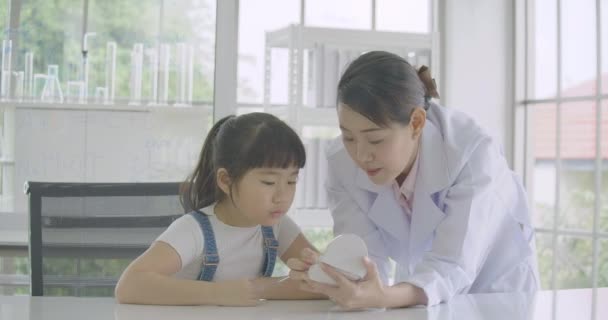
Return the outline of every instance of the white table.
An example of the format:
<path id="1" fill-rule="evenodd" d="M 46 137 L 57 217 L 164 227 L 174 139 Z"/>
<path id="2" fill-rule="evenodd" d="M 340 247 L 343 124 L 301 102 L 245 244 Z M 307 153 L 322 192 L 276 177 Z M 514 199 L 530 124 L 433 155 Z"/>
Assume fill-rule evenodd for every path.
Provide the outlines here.
<path id="1" fill-rule="evenodd" d="M 257 307 L 239 308 L 203 306 L 188 307 L 126 305 L 117 304 L 112 298 L 37 297 L 21 296 L 0 296 L 0 320 L 63 320 L 80 319 L 95 320 L 99 319 L 132 320 L 193 320 L 216 319 L 292 320 L 307 319 L 370 319 L 378 320 L 389 319 L 407 320 L 428 319 L 466 319 L 470 320 L 491 319 L 515 320 L 520 319 L 569 319 L 584 320 L 591 319 L 592 289 L 575 289 L 577 290 L 543 291 L 535 294 L 483 294 L 458 296 L 448 303 L 429 308 L 396 309 L 383 311 L 344 312 L 336 310 L 330 301 L 267 301 Z M 596 320 L 608 320 L 608 288 L 597 289 Z"/>

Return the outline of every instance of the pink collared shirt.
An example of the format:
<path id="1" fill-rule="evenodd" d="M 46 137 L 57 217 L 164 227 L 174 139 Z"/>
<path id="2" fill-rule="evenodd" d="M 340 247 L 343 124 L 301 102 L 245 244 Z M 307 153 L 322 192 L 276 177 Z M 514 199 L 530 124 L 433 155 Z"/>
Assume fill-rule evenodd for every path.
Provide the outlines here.
<path id="1" fill-rule="evenodd" d="M 418 169 L 419 157 L 419 151 L 416 159 L 411 169 L 401 186 L 398 185 L 397 181 L 394 181 L 392 186 L 395 193 L 396 198 L 406 214 L 410 217 L 413 209 L 413 198 L 416 179 Z"/>

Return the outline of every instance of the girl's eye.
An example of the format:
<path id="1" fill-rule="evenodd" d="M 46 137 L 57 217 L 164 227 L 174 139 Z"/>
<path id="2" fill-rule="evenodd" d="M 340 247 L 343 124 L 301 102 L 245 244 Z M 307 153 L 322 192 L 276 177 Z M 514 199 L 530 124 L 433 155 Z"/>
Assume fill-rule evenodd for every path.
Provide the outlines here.
<path id="1" fill-rule="evenodd" d="M 294 180 L 295 181 L 289 181 L 288 184 L 290 185 L 294 185 L 298 182 Z"/>
<path id="2" fill-rule="evenodd" d="M 343 135 L 343 141 L 350 142 L 351 142 L 355 139 L 348 137 L 344 137 Z"/>
<path id="3" fill-rule="evenodd" d="M 378 140 L 370 141 L 369 143 L 374 145 L 382 143 L 382 142 L 385 140 L 382 139 Z"/>
<path id="4" fill-rule="evenodd" d="M 261 181 L 264 185 L 273 186 L 275 183 L 271 181 Z"/>

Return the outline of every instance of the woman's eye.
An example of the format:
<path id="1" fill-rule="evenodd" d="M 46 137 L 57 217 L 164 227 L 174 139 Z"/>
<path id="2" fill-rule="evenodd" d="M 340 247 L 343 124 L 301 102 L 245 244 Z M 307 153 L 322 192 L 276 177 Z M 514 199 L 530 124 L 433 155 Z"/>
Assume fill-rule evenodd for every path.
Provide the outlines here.
<path id="1" fill-rule="evenodd" d="M 379 140 L 369 141 L 369 143 L 374 145 L 382 143 L 384 140 L 382 139 Z"/>
<path id="2" fill-rule="evenodd" d="M 290 185 L 294 185 L 298 182 L 295 180 L 293 181 L 288 181 L 288 184 Z"/>
<path id="3" fill-rule="evenodd" d="M 350 142 L 351 142 L 355 139 L 348 137 L 344 137 L 343 135 L 343 141 Z"/>
<path id="4" fill-rule="evenodd" d="M 271 181 L 260 181 L 264 184 L 270 186 L 274 185 L 275 183 Z"/>

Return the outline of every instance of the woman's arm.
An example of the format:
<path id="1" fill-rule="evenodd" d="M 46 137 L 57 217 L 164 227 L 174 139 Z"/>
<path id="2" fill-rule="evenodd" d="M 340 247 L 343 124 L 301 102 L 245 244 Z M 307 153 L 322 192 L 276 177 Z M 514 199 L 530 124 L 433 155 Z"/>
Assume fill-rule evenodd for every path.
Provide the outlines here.
<path id="1" fill-rule="evenodd" d="M 258 278 L 253 281 L 254 285 L 256 291 L 260 292 L 260 296 L 264 299 L 281 300 L 310 299 L 327 299 L 325 295 L 304 291 L 300 289 L 300 281 L 289 279 L 282 281 L 285 278 L 278 278 Z M 286 263 L 291 259 L 299 259 L 301 252 L 305 249 L 309 249 L 317 252 L 313 245 L 308 241 L 302 233 L 300 233 L 281 257 L 281 260 Z"/>
<path id="2" fill-rule="evenodd" d="M 181 269 L 181 259 L 173 247 L 161 241 L 155 241 L 150 248 L 128 266 L 119 280 L 115 290 L 116 299 L 120 303 L 164 305 L 201 305 L 205 304 L 218 305 L 252 306 L 258 303 L 251 281 L 243 280 L 212 282 L 178 279 L 171 276 Z"/>

